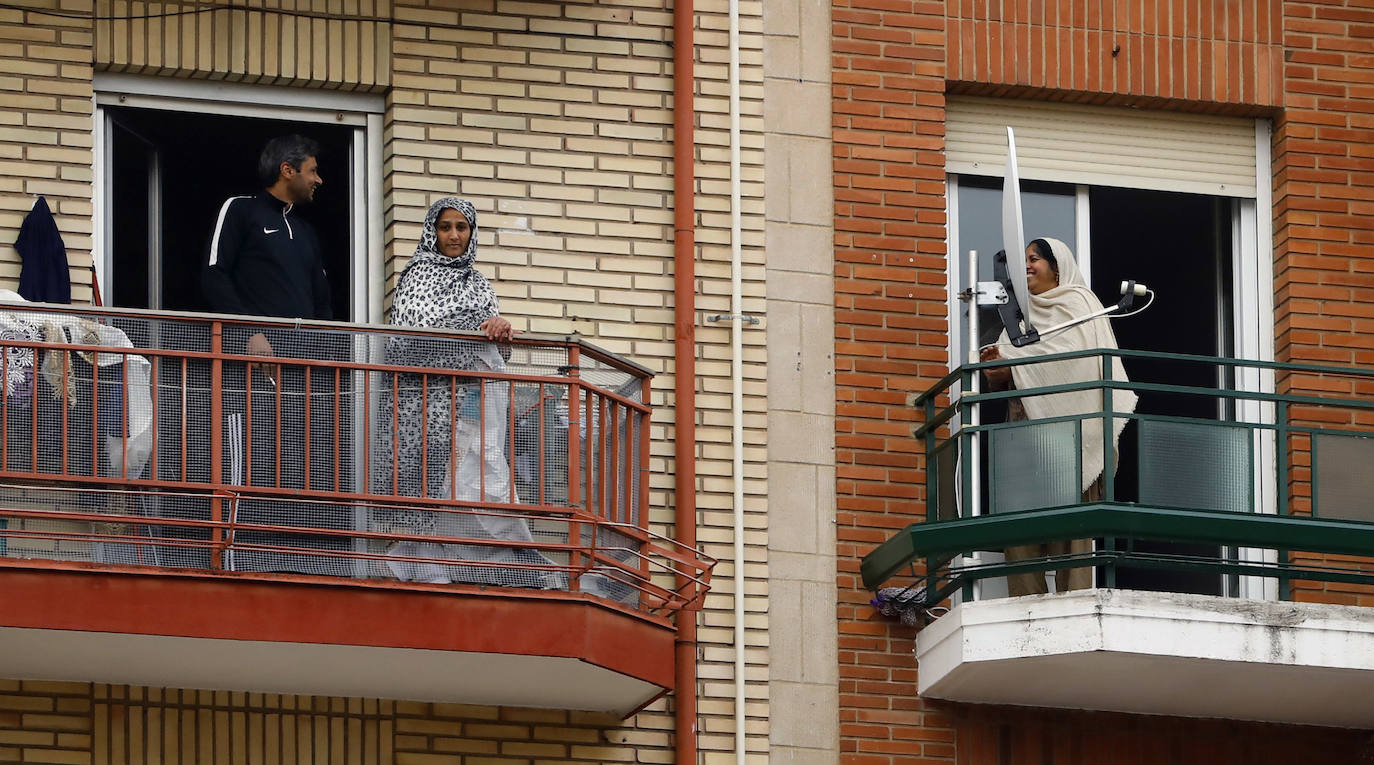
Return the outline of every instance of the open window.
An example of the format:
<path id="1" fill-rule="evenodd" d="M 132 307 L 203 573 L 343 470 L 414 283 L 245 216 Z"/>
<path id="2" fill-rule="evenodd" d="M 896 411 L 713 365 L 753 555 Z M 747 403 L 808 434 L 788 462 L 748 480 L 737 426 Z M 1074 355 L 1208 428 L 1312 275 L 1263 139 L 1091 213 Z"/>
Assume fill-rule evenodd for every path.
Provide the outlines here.
<path id="1" fill-rule="evenodd" d="M 356 169 L 351 166 L 353 130 L 346 127 L 257 118 L 122 107 L 106 109 L 111 175 L 109 275 L 102 284 L 106 304 L 121 307 L 190 311 L 208 310 L 200 289 L 200 277 L 218 211 L 228 197 L 260 192 L 262 185 L 257 176 L 257 155 L 264 143 L 275 136 L 297 132 L 319 141 L 321 175 L 325 181 L 311 204 L 301 205 L 298 214 L 316 229 L 330 282 L 334 315 L 342 319 L 351 317 L 350 286 L 354 253 L 350 237 L 352 211 L 349 186 Z"/>
<path id="2" fill-rule="evenodd" d="M 1055 237 L 1071 246 L 1093 290 L 1107 304 L 1114 302 L 1119 283 L 1127 278 L 1148 284 L 1158 292 L 1155 304 L 1142 317 L 1112 323 L 1122 349 L 1272 360 L 1272 289 L 1267 182 L 1268 132 L 1266 124 L 1235 119 L 1215 123 L 1189 115 L 1164 115 L 1090 107 L 952 98 L 949 121 L 949 162 L 951 367 L 969 361 L 968 305 L 956 297 L 974 281 L 966 263 L 969 250 L 978 251 L 976 280 L 990 280 L 992 256 L 1001 248 L 1001 193 L 1006 124 L 1015 127 L 1021 162 L 1023 216 L 1026 238 Z M 1274 512 L 1273 499 L 1263 487 L 1272 485 L 1272 443 L 1263 438 L 1238 442 L 1227 427 L 1205 427 L 1205 433 L 1177 433 L 1162 425 L 1143 435 L 1137 421 L 1122 434 L 1115 500 L 1188 506 L 1188 498 L 1168 494 L 1200 488 L 1228 498 L 1227 510 Z M 1161 443 L 1198 443 L 1202 434 L 1219 440 L 1202 453 L 1228 462 L 1213 467 L 1230 477 L 1228 485 L 1154 485 L 1140 475 Z M 1227 383 L 1258 391 L 1273 383 L 1258 373 L 1237 381 L 1208 365 L 1131 358 L 1125 363 L 1131 379 L 1150 379 L 1207 389 Z M 1121 569 L 1116 580 L 1120 587 L 1261 597 L 1259 581 Z M 1262 421 L 1265 412 L 1242 410 L 1221 398 L 1155 394 L 1143 398 L 1136 412 L 1148 416 L 1193 418 L 1202 421 Z M 995 311 L 980 311 L 978 346 L 995 341 L 1002 328 Z M 990 512 L 985 470 L 974 512 Z M 988 404 L 980 414 L 983 423 L 1004 420 L 1006 412 Z M 1216 555 L 1216 551 L 1165 548 L 1151 552 Z M 1203 459 L 1195 465 L 1202 473 L 1210 469 Z M 1237 182 L 1250 173 L 1248 186 Z"/>
<path id="3" fill-rule="evenodd" d="M 299 214 L 313 225 L 320 239 L 332 292 L 334 315 L 341 320 L 367 321 L 375 316 L 380 299 L 374 276 L 380 269 L 380 210 L 372 208 L 380 197 L 380 159 L 374 146 L 379 142 L 381 98 L 372 96 L 116 75 L 97 76 L 95 257 L 102 302 L 117 307 L 202 311 L 206 308 L 199 283 L 218 209 L 228 197 L 260 192 L 256 168 L 260 148 L 272 137 L 289 133 L 305 134 L 321 144 L 320 168 L 324 183 L 312 204 L 302 206 Z"/>

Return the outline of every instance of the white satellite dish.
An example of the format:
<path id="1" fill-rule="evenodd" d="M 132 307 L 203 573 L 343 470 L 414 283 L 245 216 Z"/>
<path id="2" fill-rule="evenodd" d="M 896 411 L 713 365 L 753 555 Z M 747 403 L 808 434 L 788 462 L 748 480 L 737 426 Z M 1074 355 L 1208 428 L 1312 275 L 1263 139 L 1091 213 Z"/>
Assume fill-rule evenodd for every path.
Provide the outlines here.
<path id="1" fill-rule="evenodd" d="M 1026 274 L 1025 248 L 1027 244 L 1024 233 L 1017 160 L 1013 129 L 1007 126 L 1007 143 L 1008 149 L 1003 191 L 1002 230 L 1003 249 L 1005 250 L 1009 274 L 1016 299 L 1022 310 L 1028 314 L 1030 305 Z"/>

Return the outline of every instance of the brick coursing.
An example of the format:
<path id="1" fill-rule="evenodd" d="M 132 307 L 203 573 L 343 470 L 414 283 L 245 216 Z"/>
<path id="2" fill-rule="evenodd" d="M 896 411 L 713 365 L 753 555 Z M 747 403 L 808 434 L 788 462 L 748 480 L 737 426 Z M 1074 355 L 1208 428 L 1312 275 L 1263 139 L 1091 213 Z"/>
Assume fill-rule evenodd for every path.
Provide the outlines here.
<path id="1" fill-rule="evenodd" d="M 458 193 L 473 200 L 482 214 L 480 268 L 495 279 L 504 312 L 521 330 L 581 334 L 654 370 L 650 519 L 653 530 L 671 536 L 673 391 L 672 3 L 668 2 L 553 3 L 494 0 L 379 2 L 351 0 L 327 9 L 286 4 L 286 10 L 367 17 L 358 22 L 274 13 L 271 1 L 156 20 L 94 20 L 90 17 L 203 9 L 192 3 L 148 6 L 114 0 L 36 0 L 27 11 L 0 9 L 0 284 L 15 285 L 19 261 L 11 245 L 35 193 L 47 194 L 66 238 L 74 282 L 90 284 L 93 79 L 95 71 L 339 90 L 385 91 L 383 200 L 373 200 L 384 226 L 387 291 L 414 246 L 427 205 L 440 196 Z M 723 559 L 701 619 L 698 684 L 702 752 L 719 754 L 733 749 L 730 430 L 729 329 L 704 317 L 730 312 L 726 7 L 722 4 L 697 9 L 696 49 L 698 406 L 700 539 L 707 552 Z M 767 495 L 764 383 L 766 324 L 744 329 L 746 542 L 749 749 L 767 749 Z M 762 10 L 747 4 L 742 12 L 743 310 L 752 316 L 765 314 L 763 231 Z M 530 725 L 513 742 L 541 744 L 520 752 L 489 736 L 499 756 L 524 760 L 545 756 L 576 761 L 671 760 L 671 696 L 627 721 L 596 722 L 595 741 L 542 739 Z M 432 740 L 409 754 L 441 756 Z M 90 290 L 77 289 L 73 300 L 90 300 Z M 74 17 L 45 16 L 44 8 Z"/>
<path id="2" fill-rule="evenodd" d="M 92 33 L 89 20 L 43 14 L 40 9 L 24 10 L 0 8 L 0 280 L 18 282 L 19 257 L 13 246 L 22 222 L 40 195 L 47 199 L 65 243 L 73 280 L 73 300 L 90 301 L 92 212 Z M 62 6 L 63 12 L 89 12 L 89 3 L 73 2 Z"/>
<path id="3" fill-rule="evenodd" d="M 1292 761 L 1294 751 L 1358 751 L 1359 734 L 1208 721 L 1148 721 L 1124 715 L 982 709 L 919 699 L 911 631 L 876 619 L 857 575 L 860 558 L 897 529 L 925 516 L 924 469 L 910 433 L 914 418 L 909 399 L 947 372 L 944 96 L 949 92 L 1273 117 L 1273 204 L 1276 358 L 1367 367 L 1374 359 L 1374 151 L 1374 56 L 1370 56 L 1374 11 L 1355 4 L 1241 0 L 1237 2 L 1018 2 L 887 0 L 835 0 L 833 13 L 836 293 L 838 568 L 841 749 L 848 765 L 904 763 L 1107 762 L 1119 751 L 1160 752 L 1145 761 Z M 1369 605 L 1365 591 L 1344 584 L 1300 591 L 1302 599 Z M 1301 513 L 1307 488 L 1304 464 L 1292 474 L 1294 507 Z M 1345 382 L 1342 392 L 1370 394 L 1374 386 Z M 1314 381 L 1283 380 L 1294 391 Z M 1374 426 L 1345 414 L 1342 421 Z"/>

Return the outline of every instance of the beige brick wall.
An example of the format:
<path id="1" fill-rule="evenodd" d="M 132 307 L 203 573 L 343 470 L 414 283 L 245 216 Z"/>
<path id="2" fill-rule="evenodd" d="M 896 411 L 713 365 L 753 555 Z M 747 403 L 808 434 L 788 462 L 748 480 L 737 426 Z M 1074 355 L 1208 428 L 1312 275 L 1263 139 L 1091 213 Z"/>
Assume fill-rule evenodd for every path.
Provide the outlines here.
<path id="1" fill-rule="evenodd" d="M 343 763 L 350 765 L 511 765 L 522 762 L 631 763 L 670 763 L 673 759 L 668 729 L 625 729 L 615 717 L 590 713 L 287 695 L 129 687 L 97 684 L 0 681 L 0 762 L 141 765 Z"/>
<path id="2" fill-rule="evenodd" d="M 472 200 L 480 212 L 479 265 L 493 279 L 505 313 L 521 330 L 578 333 L 655 370 L 652 497 L 655 527 L 668 534 L 672 517 L 673 264 L 671 4 L 497 2 L 397 4 L 397 16 L 426 20 L 425 24 L 396 23 L 395 74 L 387 118 L 391 223 L 387 239 L 392 278 L 414 247 L 428 203 L 453 193 Z M 705 551 L 722 559 L 701 621 L 700 678 L 701 746 L 709 762 L 733 751 L 732 522 L 728 324 L 709 322 L 708 315 L 729 313 L 730 281 L 727 51 L 725 2 L 698 2 L 697 270 L 699 538 Z M 750 751 L 767 751 L 767 556 L 764 323 L 745 332 L 747 571 Z M 755 5 L 742 18 L 744 312 L 760 316 L 764 313 L 763 246 L 761 9 Z M 639 730 L 671 729 L 671 700 L 655 704 L 632 722 Z"/>
<path id="3" fill-rule="evenodd" d="M 387 765 L 396 761 L 394 746 L 397 739 L 396 703 L 372 699 L 340 698 L 219 692 L 95 685 L 89 692 L 93 698 L 90 725 L 93 732 L 91 752 L 97 764 L 140 765 L 189 763 L 251 765 L 328 762 L 355 765 Z"/>
<path id="4" fill-rule="evenodd" d="M 671 763 L 668 730 L 626 730 L 616 718 L 590 713 L 401 702 L 379 700 L 146 688 L 95 684 L 0 681 L 0 762 L 118 765 L 172 765 L 183 764 L 286 765 L 290 763 L 345 763 L 352 765 L 473 765 L 543 761 L 594 763 Z"/>
<path id="5" fill-rule="evenodd" d="M 0 763 L 64 763 L 72 765 L 87 765 L 92 763 L 93 721 L 90 688 L 89 684 L 58 683 L 0 680 Z"/>
<path id="6" fill-rule="evenodd" d="M 86 732 L 82 739 L 70 738 L 71 748 L 42 762 L 91 762 L 115 765 L 159 765 L 230 763 L 237 765 L 286 765 L 290 763 L 346 763 L 350 765 L 512 765 L 519 762 L 660 763 L 672 762 L 668 730 L 626 730 L 616 718 L 591 713 L 267 694 L 152 689 L 97 685 L 71 685 L 62 687 L 85 707 L 63 724 Z M 28 694 L 19 701 L 36 706 L 55 700 Z"/>
<path id="7" fill-rule="evenodd" d="M 122 0 L 96 0 L 95 60 L 101 70 L 154 75 L 166 75 L 348 90 L 378 90 L 389 84 L 391 72 L 390 51 L 390 0 L 338 0 L 328 3 L 300 3 L 278 0 L 252 0 L 234 3 L 234 10 L 221 3 L 147 3 Z"/>
<path id="8" fill-rule="evenodd" d="M 259 27 L 282 14 L 218 11 L 153 21 L 102 22 L 97 31 L 89 19 L 60 19 L 0 10 L 0 88 L 4 88 L 0 145 L 4 161 L 35 175 L 0 175 L 0 231 L 9 243 L 34 190 L 56 195 L 76 273 L 89 273 L 92 60 L 101 70 L 365 89 L 388 83 L 384 141 L 387 289 L 415 243 L 427 204 L 443 194 L 461 194 L 481 211 L 480 265 L 495 281 L 504 313 L 522 330 L 582 334 L 655 370 L 650 521 L 659 532 L 672 534 L 673 338 L 672 3 L 602 0 L 595 3 L 439 0 L 395 3 L 389 38 L 373 47 L 374 62 L 389 54 L 390 67 L 368 83 L 362 54 L 346 44 L 336 66 L 335 42 L 350 40 L 343 21 L 310 18 L 310 35 L 296 35 L 295 52 L 272 57 L 252 43 Z M 733 758 L 732 507 L 729 327 L 706 317 L 729 312 L 730 263 L 726 2 L 697 2 L 697 258 L 699 538 L 706 551 L 722 560 L 700 626 L 698 694 L 703 761 L 722 762 Z M 625 722 L 568 717 L 544 725 L 507 710 L 397 709 L 403 719 L 434 722 L 450 734 L 397 733 L 397 761 L 439 762 L 445 747 L 497 745 L 496 755 L 581 761 L 671 760 L 672 696 Z M 765 322 L 744 333 L 747 657 L 749 750 L 763 757 L 768 748 L 768 563 Z M 744 312 L 765 315 L 761 5 L 744 4 L 742 27 Z M 503 738 L 481 721 L 495 713 L 514 741 L 540 745 L 526 753 L 501 751 Z M 149 6 L 101 0 L 101 15 L 189 6 Z M 14 252 L 0 250 L 1 281 L 17 277 Z M 81 14 L 95 10 L 82 0 L 39 0 Z M 32 98 L 10 108 L 9 91 Z M 54 95 L 54 82 L 76 94 Z M 339 4 L 310 11 L 341 12 Z"/>
<path id="9" fill-rule="evenodd" d="M 90 20 L 45 14 L 38 10 L 17 10 L 0 8 L 0 282 L 12 287 L 18 280 L 20 258 L 13 246 L 23 220 L 40 194 L 48 199 L 63 237 L 72 274 L 74 301 L 89 301 L 92 197 L 92 33 Z M 90 12 L 90 4 L 84 0 L 38 0 L 24 5 L 34 9 L 52 9 L 64 14 Z"/>

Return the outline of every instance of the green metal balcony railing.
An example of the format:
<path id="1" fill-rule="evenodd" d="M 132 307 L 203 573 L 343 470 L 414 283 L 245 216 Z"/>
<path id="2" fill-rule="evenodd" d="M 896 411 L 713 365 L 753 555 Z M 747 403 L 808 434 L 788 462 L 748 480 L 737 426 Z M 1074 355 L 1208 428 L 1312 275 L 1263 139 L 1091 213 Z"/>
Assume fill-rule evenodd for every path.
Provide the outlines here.
<path id="1" fill-rule="evenodd" d="M 1215 594 L 1243 594 L 1239 582 L 1276 581 L 1278 597 L 1292 598 L 1293 581 L 1374 584 L 1374 370 L 1132 351 L 1088 351 L 963 366 L 915 399 L 924 416 L 914 435 L 923 443 L 927 518 L 904 529 L 863 558 L 861 572 L 865 586 L 874 590 L 904 571 L 926 586 L 921 602 L 933 606 L 958 591 L 972 600 L 976 582 L 1027 572 L 1094 567 L 1098 586 L 1123 586 L 1120 575 L 1163 579 L 1181 572 L 1219 583 Z M 1111 364 L 1103 363 L 1107 379 L 1026 390 L 975 392 L 983 370 L 1087 356 L 1121 356 L 1132 380 L 1110 380 Z M 1011 399 L 1082 390 L 1101 391 L 1102 408 L 1082 416 L 1001 422 L 992 410 Z M 1109 434 L 1122 417 L 1129 422 L 1118 444 L 1105 438 L 1102 463 L 1119 467 L 1103 473 L 1102 500 L 1085 501 L 1081 492 L 1082 435 L 1088 427 Z M 1001 561 L 990 555 L 1013 546 L 1093 539 L 1092 551 Z M 1126 389 L 1140 396 L 1136 412 L 1107 414 Z"/>

